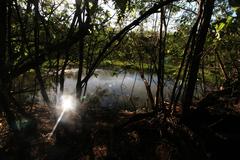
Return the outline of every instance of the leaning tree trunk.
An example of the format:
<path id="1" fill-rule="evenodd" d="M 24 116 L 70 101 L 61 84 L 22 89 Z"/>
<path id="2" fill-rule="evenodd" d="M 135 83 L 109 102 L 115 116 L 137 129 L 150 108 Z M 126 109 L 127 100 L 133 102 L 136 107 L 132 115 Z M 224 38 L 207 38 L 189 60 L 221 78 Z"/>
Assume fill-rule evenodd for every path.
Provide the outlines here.
<path id="1" fill-rule="evenodd" d="M 183 111 L 183 115 L 188 115 L 190 108 L 191 103 L 192 105 L 193 94 L 194 96 L 194 90 L 196 85 L 198 72 L 199 70 L 200 62 L 203 54 L 202 54 L 204 46 L 206 39 L 207 34 L 210 23 L 211 18 L 214 6 L 214 0 L 202 0 L 200 6 L 200 10 L 203 13 L 199 14 L 200 19 L 201 18 L 199 22 L 198 32 L 197 33 L 195 46 L 194 47 L 193 54 L 191 59 L 190 66 L 188 74 L 188 78 L 186 86 L 184 90 L 183 99 L 182 98 Z"/>

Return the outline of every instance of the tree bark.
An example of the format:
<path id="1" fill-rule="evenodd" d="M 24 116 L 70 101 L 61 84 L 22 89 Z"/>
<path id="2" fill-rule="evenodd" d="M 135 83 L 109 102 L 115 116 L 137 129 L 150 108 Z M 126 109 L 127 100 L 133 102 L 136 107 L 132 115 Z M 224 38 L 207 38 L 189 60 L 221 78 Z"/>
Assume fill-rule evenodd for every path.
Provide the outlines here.
<path id="1" fill-rule="evenodd" d="M 38 8 L 39 2 L 40 1 L 36 0 L 34 4 L 34 9 L 35 13 L 34 22 L 35 27 L 34 28 L 34 33 L 35 49 L 35 68 L 36 78 L 37 78 L 40 85 L 41 94 L 42 94 L 44 100 L 47 104 L 48 106 L 52 106 L 51 102 L 46 91 L 45 85 L 41 74 L 41 70 L 40 70 L 38 58 L 39 54 L 39 22 L 38 18 L 39 14 L 38 16 L 39 9 Z"/>
<path id="2" fill-rule="evenodd" d="M 198 73 L 201 59 L 202 57 L 202 53 L 206 39 L 207 34 L 210 23 L 211 18 L 214 6 L 214 0 L 204 0 L 201 2 L 205 5 L 201 6 L 203 7 L 203 13 L 200 15 L 198 16 L 201 16 L 201 19 L 199 24 L 199 28 L 196 41 L 197 42 L 193 52 L 193 55 L 191 61 L 190 68 L 188 73 L 188 77 L 187 84 L 184 90 L 183 98 L 182 102 L 183 108 L 183 116 L 186 115 L 188 115 L 190 110 L 190 106 L 192 103 L 194 93 L 195 85 L 196 87 L 197 77 Z"/>
<path id="3" fill-rule="evenodd" d="M 217 50 L 218 49 L 215 49 L 215 53 L 217 57 L 218 62 L 219 60 L 219 65 L 224 77 L 225 81 L 229 80 L 230 79 L 227 73 L 223 62 L 222 61 L 220 56 Z"/>
<path id="4" fill-rule="evenodd" d="M 83 68 L 84 52 L 84 37 L 81 37 L 80 41 L 79 42 L 79 62 L 78 73 L 78 77 L 76 87 L 76 96 L 79 100 L 81 98 L 83 86 L 82 77 L 83 72 Z"/>
<path id="5" fill-rule="evenodd" d="M 166 29 L 167 29 L 165 17 L 165 9 L 166 8 L 162 7 L 160 13 L 161 13 L 160 20 L 160 36 L 158 44 L 159 45 L 158 54 L 158 67 L 157 74 L 158 80 L 157 84 L 156 99 L 156 108 L 160 109 L 160 105 L 163 110 L 164 108 L 164 64 L 165 52 L 166 34 Z"/>
<path id="6" fill-rule="evenodd" d="M 64 48 L 65 54 L 65 58 L 64 63 L 61 69 L 60 78 L 59 77 L 60 81 L 60 93 L 63 94 L 64 90 L 65 73 L 65 70 L 67 66 L 69 59 L 69 51 L 71 47 L 71 45 L 67 46 L 66 46 L 65 50 Z M 66 40 L 67 41 L 69 39 L 71 39 L 74 32 L 75 26 L 74 28 L 77 18 L 77 14 L 76 12 L 71 23 L 70 30 L 69 28 L 68 34 Z"/>
<path id="7" fill-rule="evenodd" d="M 11 110 L 10 109 L 11 105 L 10 96 L 10 87 L 11 82 L 8 65 L 7 58 L 7 45 L 6 40 L 8 31 L 7 26 L 7 0 L 1 0 L 0 3 L 0 14 L 1 12 L 0 19 L 0 65 L 0 75 L 1 73 L 0 80 L 0 111 L 4 112 L 6 117 L 6 119 L 10 128 L 10 129 L 15 131 L 17 129 L 16 124 L 15 117 Z"/>
<path id="8" fill-rule="evenodd" d="M 80 100 L 82 95 L 82 91 L 85 83 L 85 85 L 86 85 L 88 81 L 83 82 L 82 79 L 83 75 L 84 63 L 84 59 L 86 58 L 84 54 L 85 41 L 85 37 L 89 34 L 89 30 L 91 29 L 91 17 L 93 13 L 90 12 L 90 8 L 89 3 L 88 1 L 83 1 L 82 4 L 83 5 L 81 8 L 81 4 L 76 3 L 78 15 L 79 29 L 82 33 L 82 34 L 79 39 L 79 53 L 78 61 L 79 59 L 78 73 L 78 77 L 76 87 L 76 97 Z M 94 3 L 95 8 L 97 4 L 98 3 Z M 83 18 L 84 17 L 86 18 Z"/>

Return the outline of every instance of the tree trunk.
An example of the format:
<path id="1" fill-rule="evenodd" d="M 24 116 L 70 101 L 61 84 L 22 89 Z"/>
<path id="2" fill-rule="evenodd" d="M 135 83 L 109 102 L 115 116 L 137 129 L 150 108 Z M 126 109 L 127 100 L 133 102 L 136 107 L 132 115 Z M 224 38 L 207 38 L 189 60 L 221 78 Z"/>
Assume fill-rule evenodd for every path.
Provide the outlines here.
<path id="1" fill-rule="evenodd" d="M 16 124 L 15 117 L 11 110 L 10 109 L 11 104 L 10 99 L 10 87 L 11 81 L 8 67 L 7 60 L 7 42 L 6 44 L 7 33 L 10 34 L 7 30 L 7 0 L 1 0 L 0 3 L 0 14 L 1 12 L 0 21 L 1 25 L 0 26 L 0 75 L 1 73 L 0 80 L 0 111 L 4 112 L 6 117 L 6 119 L 11 130 L 15 130 L 17 129 Z"/>
<path id="2" fill-rule="evenodd" d="M 45 102 L 46 102 L 48 106 L 52 106 L 51 101 L 50 101 L 46 91 L 43 79 L 41 73 L 39 65 L 39 59 L 38 61 L 39 53 L 39 26 L 38 13 L 39 11 L 38 6 L 39 1 L 37 0 L 36 0 L 34 4 L 35 7 L 34 8 L 35 13 L 34 22 L 35 27 L 34 28 L 34 33 L 35 49 L 35 68 L 36 78 L 38 79 L 40 86 L 41 93 Z"/>
<path id="3" fill-rule="evenodd" d="M 63 94 L 64 90 L 64 86 L 65 76 L 65 70 L 67 66 L 69 59 L 69 52 L 68 54 L 69 50 L 67 48 L 65 51 L 65 58 L 64 63 L 61 70 L 60 76 L 59 80 L 60 78 L 60 94 Z"/>
<path id="4" fill-rule="evenodd" d="M 217 50 L 218 49 L 215 49 L 215 53 L 217 57 L 218 62 L 219 60 L 219 65 L 224 77 L 225 81 L 229 80 L 230 79 L 227 73 L 223 62 L 222 61 L 220 56 Z"/>
<path id="5" fill-rule="evenodd" d="M 157 84 L 156 99 L 156 104 L 155 104 L 158 109 L 160 109 L 159 107 L 160 105 L 163 110 L 164 108 L 164 64 L 165 52 L 166 34 L 166 29 L 167 29 L 165 17 L 165 7 L 162 7 L 160 13 L 161 13 L 160 22 L 160 36 L 159 40 L 158 61 L 158 69 L 157 74 L 158 80 Z"/>
<path id="6" fill-rule="evenodd" d="M 60 88 L 60 94 L 63 94 L 64 90 L 64 86 L 65 74 L 65 70 L 67 66 L 69 59 L 69 51 L 71 46 L 67 46 L 65 49 L 65 58 L 64 63 L 61 69 L 60 78 L 59 76 Z M 71 37 L 73 34 L 75 28 L 74 26 L 77 19 L 77 13 L 75 13 L 75 14 L 72 21 L 68 34 L 66 39 L 69 40 L 67 39 L 71 39 Z M 60 54 L 59 57 L 60 59 Z"/>
<path id="7" fill-rule="evenodd" d="M 214 0 L 205 0 L 201 2 L 204 3 L 203 8 L 203 13 L 200 15 L 198 15 L 202 17 L 201 18 L 199 25 L 199 28 L 197 36 L 197 42 L 193 52 L 193 57 L 192 57 L 189 71 L 188 76 L 187 84 L 184 91 L 182 103 L 183 107 L 183 114 L 188 115 L 190 108 L 191 103 L 192 105 L 193 94 L 194 96 L 194 90 L 196 85 L 200 62 L 201 61 L 202 53 L 208 30 L 210 23 L 211 18 L 214 6 Z"/>
<path id="8" fill-rule="evenodd" d="M 81 37 L 79 43 L 79 62 L 78 73 L 78 77 L 76 87 L 76 95 L 78 99 L 80 99 L 82 94 L 83 85 L 82 78 L 83 70 L 83 66 L 84 50 L 84 37 Z"/>

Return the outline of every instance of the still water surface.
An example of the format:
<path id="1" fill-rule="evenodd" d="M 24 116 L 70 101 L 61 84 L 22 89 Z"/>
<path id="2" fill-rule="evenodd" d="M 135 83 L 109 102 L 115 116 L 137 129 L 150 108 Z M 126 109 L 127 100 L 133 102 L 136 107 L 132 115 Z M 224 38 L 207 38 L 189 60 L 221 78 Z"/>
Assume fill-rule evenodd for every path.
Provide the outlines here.
<path id="1" fill-rule="evenodd" d="M 147 94 L 143 80 L 141 78 L 139 73 L 135 71 L 130 72 L 122 71 L 115 71 L 103 69 L 96 69 L 94 76 L 91 77 L 88 83 L 87 92 L 86 97 L 95 96 L 99 96 L 100 100 L 101 106 L 110 107 L 114 107 L 114 105 L 119 105 L 119 103 L 128 103 L 131 96 L 135 105 L 140 105 L 145 103 L 147 99 Z M 77 69 L 66 70 L 65 84 L 64 89 L 64 93 L 66 94 L 75 95 L 75 90 L 77 79 Z M 167 80 L 167 85 L 165 85 L 164 91 L 166 97 L 169 97 L 170 93 L 173 83 Z M 54 100 L 54 97 L 57 97 L 54 89 L 49 88 L 48 93 L 51 99 Z M 153 76 L 153 80 L 152 89 L 154 95 L 157 86 L 153 83 L 157 81 L 157 76 Z M 38 93 L 37 99 L 40 103 L 43 101 L 40 93 Z M 151 76 L 145 73 L 146 80 Z"/>

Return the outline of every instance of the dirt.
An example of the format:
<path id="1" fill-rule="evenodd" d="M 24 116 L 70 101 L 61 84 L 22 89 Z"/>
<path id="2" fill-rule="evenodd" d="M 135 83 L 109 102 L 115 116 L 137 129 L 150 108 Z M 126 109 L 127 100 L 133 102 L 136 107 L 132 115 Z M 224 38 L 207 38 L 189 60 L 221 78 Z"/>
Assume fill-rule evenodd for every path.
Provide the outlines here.
<path id="1" fill-rule="evenodd" d="M 84 104 L 74 112 L 65 114 L 62 120 L 51 138 L 48 138 L 51 131 L 60 113 L 56 114 L 56 109 L 51 109 L 46 106 L 37 104 L 24 107 L 28 116 L 19 116 L 20 122 L 18 132 L 14 133 L 9 130 L 7 123 L 1 114 L 0 121 L 0 160 L 11 160 L 22 159 L 26 160 L 30 159 L 43 160 L 88 160 L 92 159 L 97 160 L 107 159 L 130 160 L 155 160 L 159 159 L 163 160 L 212 159 L 228 159 L 234 157 L 239 157 L 237 149 L 234 145 L 240 144 L 240 114 L 239 95 L 235 94 L 230 97 L 226 95 L 220 95 L 215 93 L 214 95 L 209 95 L 203 100 L 198 103 L 192 108 L 191 113 L 184 123 L 179 116 L 180 114 L 164 119 L 163 114 L 141 113 L 132 112 L 125 110 L 124 111 L 113 109 L 96 107 L 96 105 Z"/>

